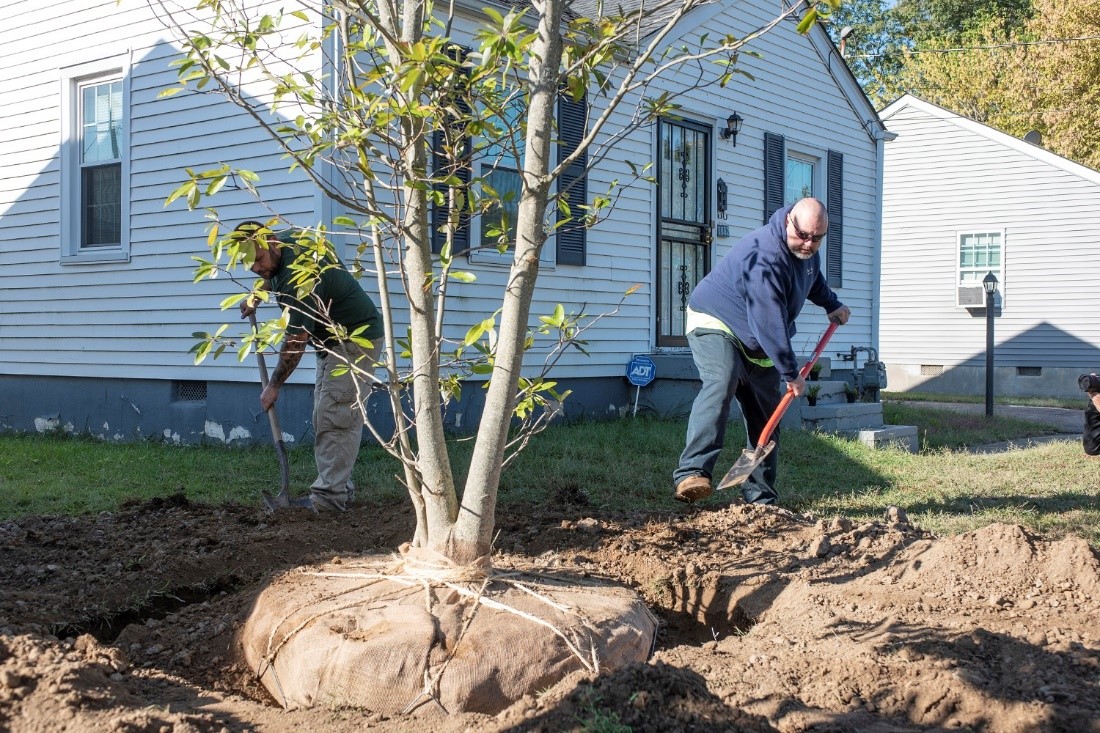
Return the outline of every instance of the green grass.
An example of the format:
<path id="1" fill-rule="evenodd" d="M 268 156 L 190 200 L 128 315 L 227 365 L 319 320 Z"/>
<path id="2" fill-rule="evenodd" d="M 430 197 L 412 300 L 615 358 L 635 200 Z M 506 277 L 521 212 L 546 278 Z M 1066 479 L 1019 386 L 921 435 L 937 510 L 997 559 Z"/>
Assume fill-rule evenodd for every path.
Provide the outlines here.
<path id="1" fill-rule="evenodd" d="M 881 392 L 882 401 L 935 402 L 948 402 L 978 404 L 984 404 L 985 400 L 984 395 L 966 395 L 930 392 Z M 1080 399 L 1048 397 L 994 396 L 994 404 L 1036 407 L 1056 407 L 1074 409 L 1084 409 L 1084 396 Z"/>
<path id="2" fill-rule="evenodd" d="M 984 414 L 955 412 L 939 409 L 924 408 L 918 405 L 887 402 L 883 404 L 883 418 L 888 425 L 918 425 L 921 450 L 933 450 L 939 448 L 954 448 L 979 445 L 1035 436 L 1059 433 L 1058 427 L 997 415 L 987 418 Z M 1078 405 L 1082 412 L 1084 406 Z"/>
<path id="3" fill-rule="evenodd" d="M 919 426 L 922 449 L 915 455 L 898 449 L 872 450 L 853 440 L 817 433 L 785 430 L 781 446 L 779 487 L 784 507 L 821 516 L 845 515 L 857 521 L 880 518 L 889 504 L 904 507 L 917 525 L 941 534 L 963 532 L 994 522 L 1015 522 L 1052 537 L 1074 532 L 1100 547 L 1100 463 L 1085 456 L 1075 438 L 996 454 L 972 454 L 960 447 L 1048 434 L 1050 427 L 996 416 L 992 419 L 915 406 L 886 405 L 887 420 Z M 153 443 L 106 444 L 80 438 L 0 435 L 0 520 L 28 514 L 78 514 L 116 509 L 124 501 L 185 493 L 192 501 L 258 503 L 258 491 L 278 488 L 278 467 L 272 447 L 171 446 Z M 650 418 L 558 425 L 538 436 L 501 477 L 500 506 L 520 509 L 529 504 L 568 507 L 579 516 L 599 510 L 694 511 L 672 501 L 671 474 L 683 445 L 685 421 Z M 406 500 L 397 463 L 378 448 L 367 446 L 361 453 L 355 476 L 362 500 L 384 504 Z M 302 494 L 314 475 L 310 447 L 294 447 L 290 452 L 293 492 Z M 740 453 L 744 438 L 738 426 L 732 425 L 717 470 L 725 470 Z M 467 440 L 454 443 L 455 470 L 464 472 L 473 443 Z M 737 500 L 736 489 L 706 500 L 711 505 Z"/>

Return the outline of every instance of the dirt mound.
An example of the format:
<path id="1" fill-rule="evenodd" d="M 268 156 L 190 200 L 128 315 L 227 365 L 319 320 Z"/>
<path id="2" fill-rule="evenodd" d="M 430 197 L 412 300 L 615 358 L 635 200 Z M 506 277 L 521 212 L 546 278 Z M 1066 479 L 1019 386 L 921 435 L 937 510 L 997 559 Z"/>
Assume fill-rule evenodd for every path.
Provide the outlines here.
<path id="1" fill-rule="evenodd" d="M 1100 731 L 1100 564 L 1094 551 L 1077 538 L 1047 541 L 1013 525 L 995 525 L 959 537 L 936 539 L 905 522 L 902 514 L 862 525 L 753 506 L 691 507 L 674 513 L 586 514 L 523 508 L 500 515 L 497 563 L 575 577 L 603 578 L 635 588 L 662 622 L 653 660 L 593 678 L 577 674 L 553 688 L 538 691 L 494 716 L 406 717 L 352 709 L 281 710 L 231 652 L 258 592 L 278 573 L 303 565 L 390 551 L 411 536 L 412 520 L 407 507 L 359 507 L 339 516 L 289 512 L 268 519 L 255 507 L 207 507 L 178 497 L 81 518 L 34 517 L 0 524 L 0 728 L 14 731 L 145 730 L 385 731 L 778 730 L 916 731 L 967 728 L 988 731 Z"/>

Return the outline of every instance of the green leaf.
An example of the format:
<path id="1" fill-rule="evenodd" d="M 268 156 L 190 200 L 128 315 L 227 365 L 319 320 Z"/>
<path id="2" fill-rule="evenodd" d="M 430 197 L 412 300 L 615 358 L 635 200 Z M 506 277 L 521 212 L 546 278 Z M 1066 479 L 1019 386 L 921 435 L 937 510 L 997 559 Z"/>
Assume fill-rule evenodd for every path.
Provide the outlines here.
<path id="1" fill-rule="evenodd" d="M 338 216 L 333 219 L 333 224 L 341 226 L 352 227 L 352 228 L 357 227 L 357 223 L 351 217 L 345 216 Z"/>
<path id="2" fill-rule="evenodd" d="M 159 92 L 157 96 L 158 99 L 170 97 L 182 91 L 184 91 L 184 87 L 180 86 L 177 86 L 164 89 Z"/>
<path id="3" fill-rule="evenodd" d="M 464 271 L 450 271 L 447 276 L 452 279 L 467 283 L 475 282 L 477 279 L 476 275 L 472 273 Z"/>
<path id="4" fill-rule="evenodd" d="M 464 339 L 464 346 L 469 346 L 477 342 L 485 332 L 484 323 L 482 322 L 474 325 L 469 329 Z"/>
<path id="5" fill-rule="evenodd" d="M 796 29 L 799 34 L 806 34 L 818 19 L 818 10 L 815 8 L 811 8 L 801 20 Z"/>

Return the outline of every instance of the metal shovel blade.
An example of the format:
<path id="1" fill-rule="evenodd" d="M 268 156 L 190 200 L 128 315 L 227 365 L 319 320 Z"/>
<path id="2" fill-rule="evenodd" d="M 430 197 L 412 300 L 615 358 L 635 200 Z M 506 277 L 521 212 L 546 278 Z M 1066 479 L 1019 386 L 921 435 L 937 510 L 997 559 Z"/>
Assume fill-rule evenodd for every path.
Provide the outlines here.
<path id="1" fill-rule="evenodd" d="M 288 493 L 283 492 L 273 495 L 265 491 L 260 491 L 265 506 L 265 510 L 269 513 L 273 513 L 280 509 L 288 508 L 290 506 Z"/>
<path id="2" fill-rule="evenodd" d="M 717 486 L 718 491 L 736 486 L 744 482 L 760 464 L 776 447 L 775 441 L 770 441 L 765 445 L 752 450 L 746 448 Z"/>

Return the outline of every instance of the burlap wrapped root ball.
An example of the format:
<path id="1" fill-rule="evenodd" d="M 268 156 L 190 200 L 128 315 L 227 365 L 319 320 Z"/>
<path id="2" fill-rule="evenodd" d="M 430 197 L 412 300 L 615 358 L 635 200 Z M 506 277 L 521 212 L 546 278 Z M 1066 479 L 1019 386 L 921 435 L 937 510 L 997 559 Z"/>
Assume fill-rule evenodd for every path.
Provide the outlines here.
<path id="1" fill-rule="evenodd" d="M 350 706 L 391 715 L 432 708 L 450 713 L 473 712 L 495 714 L 526 695 L 548 687 L 575 671 L 610 672 L 650 657 L 655 637 L 657 621 L 632 590 L 591 580 L 499 570 L 459 571 L 437 556 L 426 563 L 407 557 L 395 566 L 393 558 L 362 558 L 297 569 L 275 579 L 260 595 L 239 639 L 244 659 L 276 701 L 285 707 Z"/>

